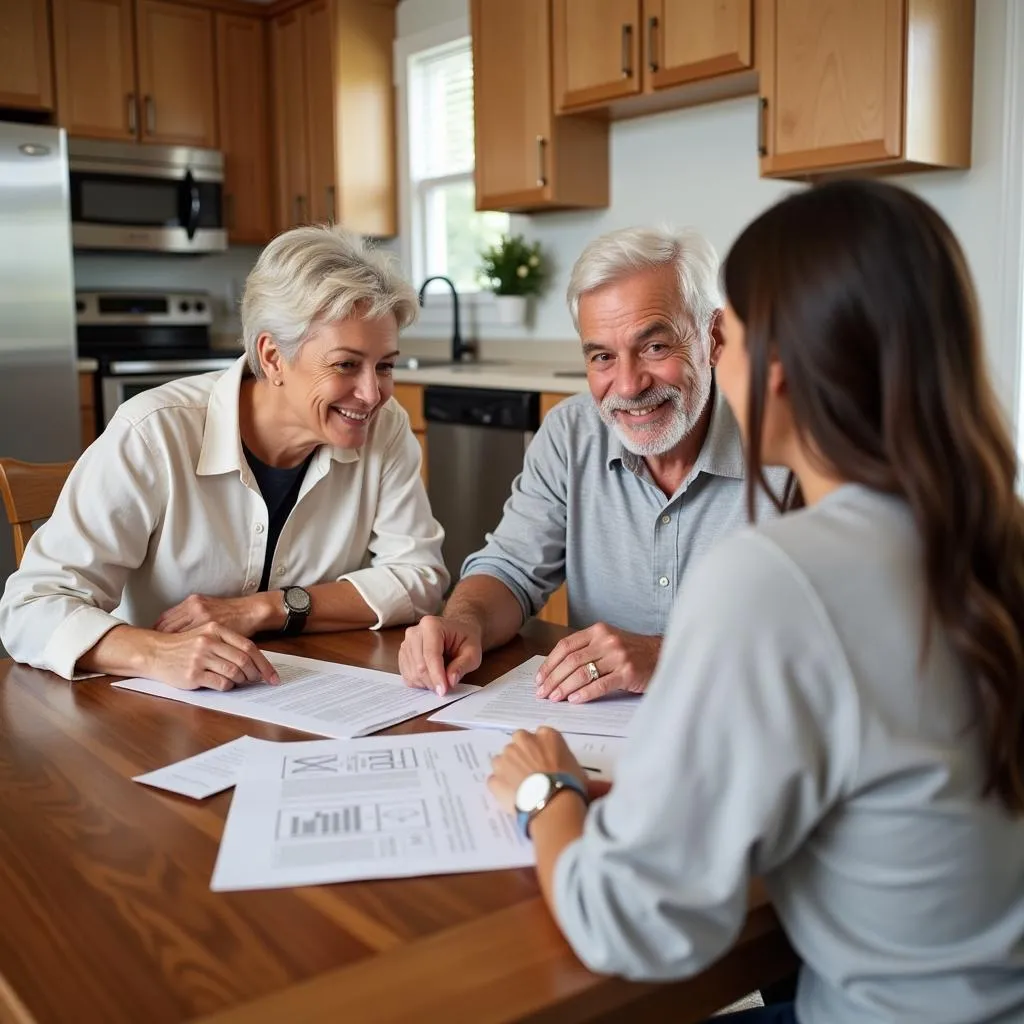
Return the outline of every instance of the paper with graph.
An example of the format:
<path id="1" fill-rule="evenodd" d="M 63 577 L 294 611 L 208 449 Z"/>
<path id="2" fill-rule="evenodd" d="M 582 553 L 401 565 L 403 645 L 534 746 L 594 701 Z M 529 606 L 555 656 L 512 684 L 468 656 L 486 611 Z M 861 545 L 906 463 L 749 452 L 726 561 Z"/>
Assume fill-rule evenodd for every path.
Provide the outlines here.
<path id="1" fill-rule="evenodd" d="M 253 746 L 239 772 L 211 884 L 215 891 L 268 888 L 521 867 L 533 864 L 533 846 L 522 838 L 512 817 L 501 810 L 486 786 L 492 759 L 508 742 L 499 732 L 461 731 Z"/>

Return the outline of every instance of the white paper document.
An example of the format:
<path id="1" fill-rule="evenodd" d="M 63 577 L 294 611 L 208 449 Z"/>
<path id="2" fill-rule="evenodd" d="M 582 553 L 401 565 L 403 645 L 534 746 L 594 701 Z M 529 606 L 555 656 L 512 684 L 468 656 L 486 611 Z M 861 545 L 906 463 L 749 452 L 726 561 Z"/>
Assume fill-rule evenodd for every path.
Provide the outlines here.
<path id="1" fill-rule="evenodd" d="M 162 768 L 134 777 L 134 781 L 196 799 L 203 799 L 235 785 L 236 774 L 245 761 L 246 753 L 252 746 L 270 742 L 247 736 L 242 737 Z"/>
<path id="2" fill-rule="evenodd" d="M 592 778 L 609 781 L 614 778 L 616 765 L 627 741 L 622 737 L 587 735 L 575 733 L 562 733 L 564 738 L 580 765 Z"/>
<path id="3" fill-rule="evenodd" d="M 520 729 L 534 730 L 542 726 L 548 726 L 564 732 L 617 737 L 624 737 L 641 698 L 638 694 L 614 694 L 580 705 L 537 698 L 534 678 L 544 659 L 537 655 L 454 705 L 431 716 L 432 721 L 471 728 Z"/>
<path id="4" fill-rule="evenodd" d="M 238 777 L 211 884 L 215 892 L 524 867 L 534 862 L 532 845 L 521 837 L 512 817 L 501 810 L 486 786 L 493 756 L 508 742 L 500 732 L 465 731 L 386 736 L 344 741 L 312 741 L 251 747 Z"/>
<path id="5" fill-rule="evenodd" d="M 182 690 L 153 680 L 129 679 L 112 683 L 114 687 L 164 698 L 324 736 L 342 738 L 362 736 L 439 708 L 476 691 L 479 687 L 459 684 L 444 697 L 438 697 L 433 691 L 410 688 L 395 674 L 270 652 L 263 652 L 278 671 L 282 682 L 276 686 L 260 683 L 237 686 L 230 691 Z"/>

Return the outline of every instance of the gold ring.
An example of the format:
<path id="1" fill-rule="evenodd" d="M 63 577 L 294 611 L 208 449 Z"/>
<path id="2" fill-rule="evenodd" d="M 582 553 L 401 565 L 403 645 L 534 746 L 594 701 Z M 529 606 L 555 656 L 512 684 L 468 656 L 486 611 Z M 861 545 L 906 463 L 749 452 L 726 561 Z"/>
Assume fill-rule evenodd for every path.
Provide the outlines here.
<path id="1" fill-rule="evenodd" d="M 598 680 L 601 674 L 593 660 L 586 663 L 586 667 L 589 677 L 589 681 L 592 683 Z"/>

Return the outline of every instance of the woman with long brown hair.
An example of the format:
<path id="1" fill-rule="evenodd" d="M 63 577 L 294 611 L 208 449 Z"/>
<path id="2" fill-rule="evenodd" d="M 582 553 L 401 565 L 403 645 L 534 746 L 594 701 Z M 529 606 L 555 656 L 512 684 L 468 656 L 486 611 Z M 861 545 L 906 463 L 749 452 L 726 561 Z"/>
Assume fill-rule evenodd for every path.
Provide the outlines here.
<path id="1" fill-rule="evenodd" d="M 724 347 L 716 383 L 733 407 L 746 440 L 750 497 L 764 484 L 762 465 L 786 465 L 800 486 L 792 512 L 724 541 L 708 555 L 680 595 L 654 680 L 637 718 L 611 794 L 587 807 L 581 770 L 556 732 L 519 733 L 496 763 L 491 788 L 518 815 L 535 843 L 540 882 L 559 923 L 583 960 L 597 970 L 651 979 L 692 975 L 721 955 L 742 927 L 750 876 L 762 875 L 791 942 L 804 961 L 795 1004 L 754 1012 L 742 1019 L 810 1024 L 1010 1024 L 1024 1019 L 1024 513 L 1015 492 L 1016 457 L 987 376 L 974 293 L 960 248 L 936 211 L 910 193 L 882 183 L 836 182 L 794 194 L 758 218 L 737 240 L 725 263 Z"/>

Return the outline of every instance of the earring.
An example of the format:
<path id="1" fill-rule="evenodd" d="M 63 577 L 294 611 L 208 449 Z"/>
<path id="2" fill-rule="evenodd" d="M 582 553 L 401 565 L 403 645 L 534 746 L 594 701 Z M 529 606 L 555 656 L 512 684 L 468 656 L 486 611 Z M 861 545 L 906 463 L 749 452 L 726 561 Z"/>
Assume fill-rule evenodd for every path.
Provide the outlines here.
<path id="1" fill-rule="evenodd" d="M 279 387 L 283 386 L 283 382 L 281 379 L 277 379 L 273 382 L 275 387 Z"/>

